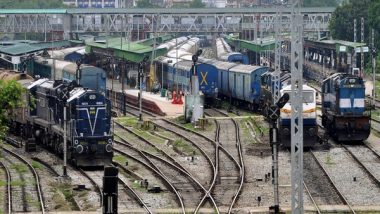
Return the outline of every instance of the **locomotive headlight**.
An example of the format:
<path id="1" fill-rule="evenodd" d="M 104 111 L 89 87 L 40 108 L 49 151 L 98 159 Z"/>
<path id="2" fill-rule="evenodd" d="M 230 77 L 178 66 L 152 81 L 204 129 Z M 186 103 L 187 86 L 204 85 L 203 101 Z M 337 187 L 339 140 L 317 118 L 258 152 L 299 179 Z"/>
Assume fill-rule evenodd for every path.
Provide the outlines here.
<path id="1" fill-rule="evenodd" d="M 105 148 L 107 152 L 112 152 L 112 148 L 113 148 L 111 144 L 107 144 Z"/>
<path id="2" fill-rule="evenodd" d="M 78 145 L 77 147 L 76 145 L 76 152 L 80 154 L 81 153 L 82 153 L 84 149 L 82 145 Z"/>
<path id="3" fill-rule="evenodd" d="M 78 145 L 79 141 L 78 140 L 74 140 L 74 144 L 77 145 Z"/>
<path id="4" fill-rule="evenodd" d="M 113 143 L 113 140 L 112 139 L 108 139 L 108 143 L 111 144 Z"/>

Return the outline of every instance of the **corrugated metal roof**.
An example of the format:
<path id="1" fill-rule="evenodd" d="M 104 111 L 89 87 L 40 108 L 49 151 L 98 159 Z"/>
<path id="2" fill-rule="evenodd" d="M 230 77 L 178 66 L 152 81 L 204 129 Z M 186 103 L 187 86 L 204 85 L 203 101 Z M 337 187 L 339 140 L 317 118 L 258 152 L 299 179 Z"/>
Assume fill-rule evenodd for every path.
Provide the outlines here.
<path id="1" fill-rule="evenodd" d="M 80 8 L 67 9 L 67 13 L 72 14 L 81 14 L 112 13 L 142 14 L 213 14 L 240 13 L 276 13 L 276 7 L 253 7 L 251 8 L 116 8 L 88 8 L 84 9 Z M 309 7 L 307 8 L 303 8 L 300 10 L 304 13 L 331 13 L 336 9 L 333 7 Z M 291 8 L 285 8 L 283 12 L 291 12 Z"/>
<path id="2" fill-rule="evenodd" d="M 1 9 L 0 12 L 0 14 L 63 14 L 67 13 L 67 9 Z"/>
<path id="3" fill-rule="evenodd" d="M 10 55 L 20 55 L 29 53 L 39 51 L 45 49 L 40 47 L 28 44 L 20 43 L 16 43 L 18 44 L 12 44 L 14 45 L 0 47 L 0 52 L 3 53 Z"/>
<path id="4" fill-rule="evenodd" d="M 47 42 L 43 42 L 28 40 L 12 40 L 14 41 L 9 41 L 1 43 L 0 44 L 0 52 L 3 53 L 10 55 L 20 55 L 34 52 L 44 50 L 42 49 L 59 48 L 65 46 L 70 46 L 70 42 L 66 40 L 62 41 Z"/>

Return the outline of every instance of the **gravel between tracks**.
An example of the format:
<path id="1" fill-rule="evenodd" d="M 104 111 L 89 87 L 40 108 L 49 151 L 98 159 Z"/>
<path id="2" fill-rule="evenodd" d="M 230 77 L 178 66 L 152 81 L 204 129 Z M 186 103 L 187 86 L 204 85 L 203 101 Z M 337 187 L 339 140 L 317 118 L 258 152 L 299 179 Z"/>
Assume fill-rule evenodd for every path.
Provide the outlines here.
<path id="1" fill-rule="evenodd" d="M 357 164 L 343 148 L 331 148 L 330 151 L 320 151 L 314 152 L 319 161 L 321 162 L 328 173 L 333 180 L 337 187 L 342 193 L 346 198 L 349 203 L 353 205 L 380 205 L 380 193 L 379 189 L 372 181 L 368 176 Z M 354 181 L 354 177 L 356 177 L 357 181 Z"/>

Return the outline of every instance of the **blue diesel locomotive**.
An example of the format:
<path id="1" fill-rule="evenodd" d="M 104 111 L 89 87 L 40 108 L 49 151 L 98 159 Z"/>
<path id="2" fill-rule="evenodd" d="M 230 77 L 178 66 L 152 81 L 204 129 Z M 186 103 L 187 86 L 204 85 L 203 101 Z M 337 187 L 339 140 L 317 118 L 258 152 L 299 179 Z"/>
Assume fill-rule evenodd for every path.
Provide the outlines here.
<path id="1" fill-rule="evenodd" d="M 111 163 L 113 155 L 113 136 L 111 132 L 111 105 L 109 100 L 100 92 L 84 88 L 76 85 L 75 81 L 70 83 L 61 80 L 51 81 L 47 79 L 40 79 L 35 81 L 31 78 L 18 80 L 28 91 L 23 97 L 25 105 L 15 110 L 11 115 L 11 122 L 10 131 L 20 135 L 28 141 L 27 145 L 29 148 L 36 144 L 42 145 L 48 148 L 58 155 L 62 155 L 64 150 L 63 144 L 64 136 L 64 107 L 66 104 L 67 138 L 67 157 L 75 166 L 103 166 Z"/>
<path id="2" fill-rule="evenodd" d="M 323 81 L 322 88 L 322 124 L 329 132 L 330 136 L 341 142 L 356 141 L 362 141 L 368 138 L 370 131 L 370 115 L 366 112 L 365 103 L 365 85 L 363 79 L 360 77 L 344 73 L 335 73 Z"/>

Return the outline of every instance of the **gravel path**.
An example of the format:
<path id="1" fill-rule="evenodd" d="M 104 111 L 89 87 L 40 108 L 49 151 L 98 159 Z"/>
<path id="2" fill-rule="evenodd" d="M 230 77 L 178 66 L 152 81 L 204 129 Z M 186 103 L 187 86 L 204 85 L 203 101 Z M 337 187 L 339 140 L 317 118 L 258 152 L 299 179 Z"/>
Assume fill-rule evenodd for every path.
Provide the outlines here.
<path id="1" fill-rule="evenodd" d="M 343 148 L 331 148 L 330 151 L 320 151 L 314 152 L 319 161 L 321 162 L 328 173 L 333 180 L 337 187 L 346 198 L 349 203 L 353 205 L 380 205 L 380 191 L 379 189 L 362 169 L 357 164 Z M 356 181 L 353 179 L 356 178 Z"/>

